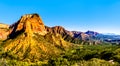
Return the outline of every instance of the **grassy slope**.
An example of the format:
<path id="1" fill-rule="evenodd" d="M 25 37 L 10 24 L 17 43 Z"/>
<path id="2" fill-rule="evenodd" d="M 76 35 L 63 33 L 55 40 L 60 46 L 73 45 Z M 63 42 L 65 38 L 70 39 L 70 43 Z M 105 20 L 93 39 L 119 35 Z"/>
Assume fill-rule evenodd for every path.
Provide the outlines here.
<path id="1" fill-rule="evenodd" d="M 28 62 L 16 60 L 10 60 L 6 59 L 8 60 L 2 59 L 0 61 L 1 61 L 0 63 L 2 64 L 6 63 L 7 65 L 16 66 L 16 65 L 21 66 L 30 66 L 28 65 L 43 66 L 41 65 L 46 66 L 119 66 L 120 61 L 119 63 L 120 58 L 119 57 L 120 55 L 119 50 L 120 52 L 119 46 L 105 45 L 96 45 L 96 46 L 82 45 L 84 46 L 81 45 L 77 46 L 73 48 L 69 49 L 69 51 L 65 51 L 67 52 L 61 54 L 61 55 L 57 57 L 53 57 L 49 59 L 47 60 L 49 61 L 45 61 L 31 62 L 30 63 Z M 109 62 L 109 60 L 113 60 L 113 62 Z"/>
<path id="2" fill-rule="evenodd" d="M 0 51 L 0 58 L 4 58 L 0 60 L 1 61 L 0 64 L 4 64 L 14 66 L 18 65 L 20 66 L 39 65 L 51 66 L 70 65 L 68 66 L 74 65 L 93 66 L 101 66 L 99 65 L 106 66 L 115 66 L 119 65 L 120 61 L 120 51 L 119 46 L 109 45 L 90 45 L 92 46 L 86 45 L 73 45 L 76 46 L 72 48 L 68 48 L 72 46 L 71 44 L 63 40 L 63 38 L 58 34 L 48 34 L 44 36 L 42 36 L 38 34 L 34 34 L 34 36 L 30 37 L 26 37 L 26 35 L 24 32 L 13 39 L 10 39 L 3 41 L 2 45 L 3 51 L 1 48 Z M 114 64 L 110 63 L 109 60 L 113 60 L 114 62 Z M 68 50 L 70 51 L 65 51 Z M 36 61 L 38 62 L 35 62 Z"/>
<path id="3" fill-rule="evenodd" d="M 69 44 L 60 37 L 62 36 L 58 35 L 57 36 L 50 34 L 48 34 L 44 36 L 42 36 L 38 34 L 34 34 L 34 36 L 30 37 L 26 37 L 24 33 L 21 34 L 17 36 L 17 37 L 13 39 L 9 39 L 5 41 L 2 43 L 2 47 L 4 47 L 5 54 L 6 53 L 7 53 L 9 54 L 5 56 L 7 57 L 10 56 L 12 57 L 8 57 L 12 59 L 13 58 L 19 60 L 28 61 L 35 62 L 33 61 L 45 60 L 51 57 L 52 55 L 52 57 L 56 57 L 57 56 L 68 48 L 69 48 L 70 44 Z"/>

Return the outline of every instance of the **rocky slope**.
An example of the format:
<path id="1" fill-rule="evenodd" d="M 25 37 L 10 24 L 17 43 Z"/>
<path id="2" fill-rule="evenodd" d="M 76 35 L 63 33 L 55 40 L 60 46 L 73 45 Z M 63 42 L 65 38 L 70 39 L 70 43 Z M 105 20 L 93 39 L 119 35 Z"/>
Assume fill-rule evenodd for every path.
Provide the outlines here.
<path id="1" fill-rule="evenodd" d="M 74 37 L 75 34 L 71 31 L 68 31 L 62 27 L 61 26 L 49 27 L 45 26 L 47 27 L 45 27 L 47 32 L 52 34 L 56 34 L 54 35 L 59 34 L 60 34 L 64 40 L 66 40 L 68 42 L 79 44 L 81 43 L 81 39 Z"/>
<path id="2" fill-rule="evenodd" d="M 5 57 L 9 57 L 9 58 L 13 59 L 12 58 L 20 60 L 33 62 L 41 60 L 44 60 L 52 57 L 57 56 L 64 51 L 68 49 L 67 48 L 71 47 L 72 44 L 69 43 L 65 41 L 64 40 L 60 34 L 52 34 L 47 32 L 43 23 L 41 19 L 38 14 L 28 14 L 23 16 L 22 16 L 20 20 L 14 24 L 10 26 L 10 31 L 11 31 L 9 35 L 9 38 L 5 41 L 2 43 L 2 47 L 4 48 L 5 53 L 2 55 L 5 55 Z M 7 56 L 6 55 L 7 53 Z"/>
<path id="3" fill-rule="evenodd" d="M 68 41 L 75 43 L 77 40 L 77 43 L 81 43 L 81 40 L 82 41 L 86 41 L 90 39 L 90 36 L 87 34 L 83 32 L 75 31 L 69 31 L 60 26 L 51 27 L 47 27 L 46 25 L 46 31 L 53 34 L 57 34 L 57 33 L 61 35 L 62 35 L 63 38 Z M 78 42 L 79 40 L 80 42 Z"/>

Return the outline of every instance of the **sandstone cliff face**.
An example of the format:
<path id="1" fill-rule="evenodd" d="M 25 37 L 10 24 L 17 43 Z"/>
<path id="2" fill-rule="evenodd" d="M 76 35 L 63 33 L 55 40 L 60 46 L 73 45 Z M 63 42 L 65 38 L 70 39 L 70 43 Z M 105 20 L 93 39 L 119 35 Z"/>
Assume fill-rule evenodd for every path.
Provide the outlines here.
<path id="1" fill-rule="evenodd" d="M 4 24 L 0 24 L 0 40 L 4 40 L 8 38 L 7 37 L 9 33 L 9 25 Z"/>
<path id="2" fill-rule="evenodd" d="M 21 32 L 25 32 L 32 35 L 34 33 L 39 33 L 40 35 L 44 35 L 48 32 L 45 30 L 45 27 L 42 21 L 42 20 L 38 14 L 29 14 L 22 16 L 20 20 L 16 23 L 10 26 L 10 27 L 12 30 L 11 29 L 11 33 L 10 37 L 12 37 L 12 36 L 17 34 Z"/>

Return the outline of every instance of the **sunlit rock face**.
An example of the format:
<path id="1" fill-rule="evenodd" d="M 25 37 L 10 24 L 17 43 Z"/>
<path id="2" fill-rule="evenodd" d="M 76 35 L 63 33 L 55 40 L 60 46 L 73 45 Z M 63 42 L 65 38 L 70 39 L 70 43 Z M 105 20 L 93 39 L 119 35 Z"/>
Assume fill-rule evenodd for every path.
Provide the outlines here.
<path id="1" fill-rule="evenodd" d="M 4 40 L 8 38 L 7 37 L 9 33 L 9 25 L 4 24 L 0 24 L 0 40 Z"/>
<path id="2" fill-rule="evenodd" d="M 2 29 L 6 28 L 9 28 L 9 25 L 0 23 L 0 28 L 4 28 Z"/>
<path id="3" fill-rule="evenodd" d="M 12 29 L 10 37 L 12 37 L 14 35 L 18 34 L 19 31 L 19 33 L 24 31 L 25 32 L 28 34 L 32 35 L 34 33 L 39 33 L 40 35 L 44 35 L 48 32 L 45 30 L 44 22 L 43 24 L 42 20 L 38 14 L 27 14 L 23 16 L 22 16 L 20 20 L 14 24 L 9 27 Z"/>

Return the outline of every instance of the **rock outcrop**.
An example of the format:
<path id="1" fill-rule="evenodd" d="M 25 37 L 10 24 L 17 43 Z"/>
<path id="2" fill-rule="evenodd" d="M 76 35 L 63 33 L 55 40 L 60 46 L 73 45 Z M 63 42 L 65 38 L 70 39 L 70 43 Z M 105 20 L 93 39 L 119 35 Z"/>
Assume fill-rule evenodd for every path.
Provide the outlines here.
<path id="1" fill-rule="evenodd" d="M 66 30 L 62 27 L 61 26 L 49 27 L 46 26 L 46 30 L 48 33 L 61 34 L 63 36 L 69 34 L 69 31 Z"/>
<path id="2" fill-rule="evenodd" d="M 9 33 L 9 25 L 4 24 L 0 24 L 0 40 L 4 40 L 8 38 L 7 37 Z"/>
<path id="3" fill-rule="evenodd" d="M 20 20 L 14 24 L 9 27 L 12 29 L 10 36 L 11 37 L 15 37 L 13 36 L 17 35 L 22 32 L 26 32 L 28 34 L 32 35 L 34 33 L 39 33 L 40 35 L 44 35 L 48 32 L 45 30 L 44 22 L 43 24 L 42 20 L 38 14 L 29 14 L 22 16 Z"/>

